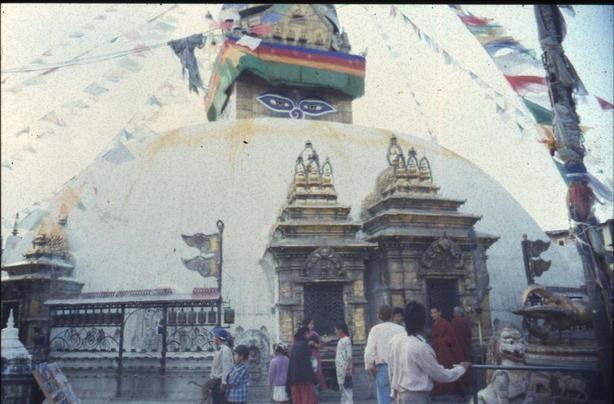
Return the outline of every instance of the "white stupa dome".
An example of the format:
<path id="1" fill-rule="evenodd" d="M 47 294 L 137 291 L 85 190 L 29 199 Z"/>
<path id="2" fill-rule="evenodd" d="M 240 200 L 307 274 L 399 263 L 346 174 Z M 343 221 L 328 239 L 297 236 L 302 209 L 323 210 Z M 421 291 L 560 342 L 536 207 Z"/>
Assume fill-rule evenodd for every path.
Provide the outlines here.
<path id="1" fill-rule="evenodd" d="M 62 210 L 68 217 L 65 228 L 75 265 L 74 278 L 85 285 L 83 291 L 142 289 L 171 285 L 178 290 L 191 291 L 193 287 L 215 286 L 215 279 L 205 279 L 184 267 L 180 258 L 191 258 L 199 253 L 184 243 L 180 234 L 215 233 L 218 218 L 225 222 L 224 245 L 223 294 L 237 311 L 237 323 L 245 328 L 274 327 L 271 312 L 274 302 L 273 269 L 262 259 L 294 173 L 294 162 L 309 139 L 322 159 L 329 157 L 334 170 L 334 183 L 341 203 L 352 206 L 351 216 L 358 222 L 362 200 L 374 189 L 377 177 L 387 165 L 386 154 L 391 132 L 349 125 L 317 121 L 296 121 L 272 118 L 221 122 L 184 127 L 159 134 L 136 132 L 134 138 L 116 144 L 114 149 L 100 157 L 58 193 L 46 211 L 55 217 Z M 440 195 L 467 200 L 461 211 L 483 216 L 475 230 L 499 236 L 499 240 L 487 251 L 491 286 L 492 317 L 513 321 L 515 316 L 506 312 L 516 307 L 526 283 L 520 243 L 525 232 L 530 239 L 548 239 L 539 226 L 502 186 L 466 159 L 418 136 L 395 133 L 404 151 L 411 146 L 430 160 L 435 184 L 441 186 Z M 558 286 L 577 286 L 583 284 L 580 261 L 569 260 L 551 246 L 552 269 L 539 280 L 546 284 L 555 278 Z M 13 250 L 7 252 L 6 263 L 22 260 L 21 254 L 30 249 L 33 229 Z"/>

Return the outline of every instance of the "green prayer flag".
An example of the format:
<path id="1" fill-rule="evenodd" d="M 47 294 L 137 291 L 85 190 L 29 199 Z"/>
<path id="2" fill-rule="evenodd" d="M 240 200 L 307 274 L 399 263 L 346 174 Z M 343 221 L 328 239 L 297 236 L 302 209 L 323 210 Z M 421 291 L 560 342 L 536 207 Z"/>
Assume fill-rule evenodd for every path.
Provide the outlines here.
<path id="1" fill-rule="evenodd" d="M 531 113 L 535 119 L 538 124 L 552 125 L 553 119 L 553 113 L 552 111 L 532 102 L 527 99 L 523 97 L 523 101 L 525 105 Z"/>

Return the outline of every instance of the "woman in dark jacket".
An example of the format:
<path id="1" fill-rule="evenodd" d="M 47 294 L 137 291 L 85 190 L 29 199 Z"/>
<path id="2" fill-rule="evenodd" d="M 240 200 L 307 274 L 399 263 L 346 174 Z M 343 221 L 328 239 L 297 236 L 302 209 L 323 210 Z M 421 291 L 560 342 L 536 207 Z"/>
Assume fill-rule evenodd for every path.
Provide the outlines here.
<path id="1" fill-rule="evenodd" d="M 297 331 L 294 337 L 294 342 L 291 353 L 288 371 L 288 384 L 290 385 L 291 399 L 293 404 L 317 404 L 317 400 L 314 387 L 316 383 L 316 376 L 313 370 L 311 359 L 311 349 L 307 341 L 309 330 L 307 327 L 300 327 Z"/>

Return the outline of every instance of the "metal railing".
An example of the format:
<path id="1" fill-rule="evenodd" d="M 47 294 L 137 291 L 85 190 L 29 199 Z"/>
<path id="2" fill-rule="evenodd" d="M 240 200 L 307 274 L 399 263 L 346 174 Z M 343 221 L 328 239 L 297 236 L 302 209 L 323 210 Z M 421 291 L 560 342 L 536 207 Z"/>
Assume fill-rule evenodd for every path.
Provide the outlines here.
<path id="1" fill-rule="evenodd" d="M 551 366 L 513 366 L 491 365 L 482 365 L 476 364 L 471 366 L 470 370 L 472 371 L 472 391 L 473 403 L 478 404 L 478 379 L 476 371 L 497 370 L 522 371 L 531 371 L 565 373 L 591 373 L 596 374 L 600 373 L 600 369 L 596 368 L 580 367 L 571 367 L 565 366 L 561 367 Z"/>

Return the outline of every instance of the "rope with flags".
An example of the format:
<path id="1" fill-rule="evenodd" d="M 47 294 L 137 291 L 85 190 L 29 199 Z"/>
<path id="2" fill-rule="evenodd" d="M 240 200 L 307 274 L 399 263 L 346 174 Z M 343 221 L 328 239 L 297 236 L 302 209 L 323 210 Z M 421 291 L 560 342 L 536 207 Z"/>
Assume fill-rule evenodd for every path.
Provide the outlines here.
<path id="1" fill-rule="evenodd" d="M 555 113 L 551 109 L 539 103 L 544 100 L 550 101 L 543 63 L 537 59 L 535 50 L 527 48 L 514 38 L 510 36 L 504 36 L 506 32 L 501 25 L 488 18 L 478 17 L 465 10 L 459 5 L 450 5 L 458 17 L 484 48 L 499 69 L 503 72 L 504 76 L 512 88 L 521 98 L 524 104 L 533 117 L 538 127 L 547 138 L 541 141 L 547 146 L 554 162 L 566 183 L 571 180 L 561 160 L 555 157 L 555 152 L 563 146 L 555 139 L 553 126 Z M 568 59 L 560 58 L 549 62 L 566 68 L 559 71 L 569 72 L 559 79 L 574 88 L 574 94 L 585 97 L 588 93 Z M 611 190 L 594 176 L 586 171 L 583 174 L 590 183 L 593 190 L 602 198 L 612 202 L 614 198 Z M 513 74 L 528 68 L 535 68 L 541 71 L 541 75 Z M 599 97 L 595 97 L 603 110 L 613 109 L 613 105 Z M 510 51 L 503 56 L 499 55 L 501 50 Z M 563 23 L 562 28 L 564 36 L 565 27 Z"/>

